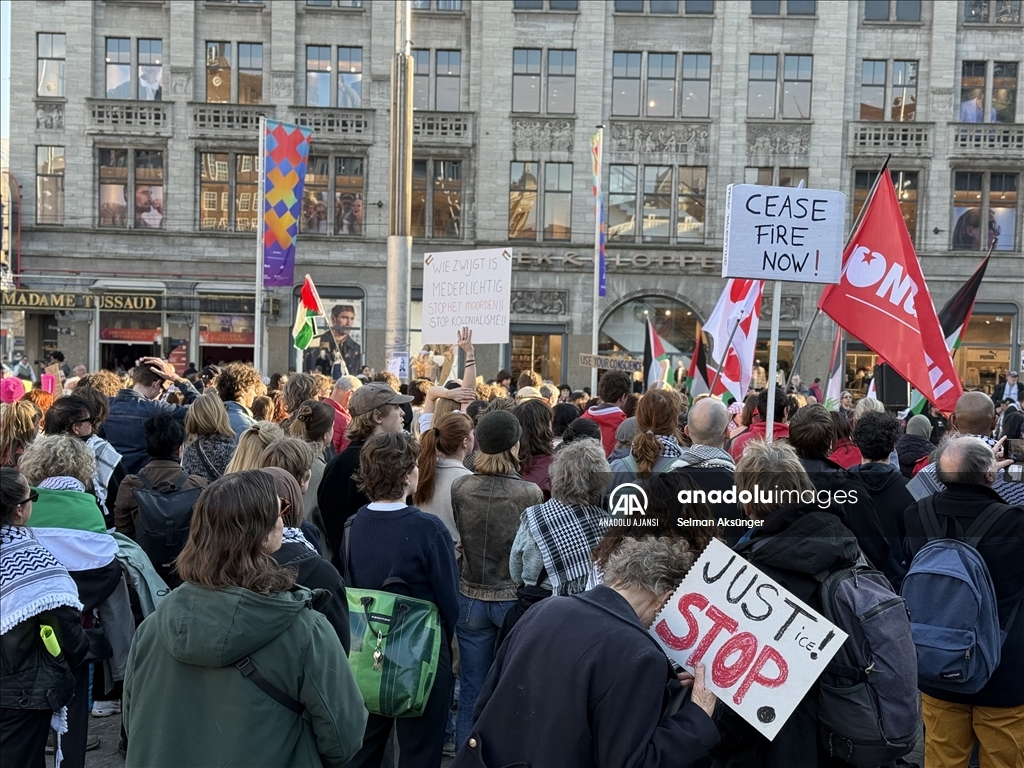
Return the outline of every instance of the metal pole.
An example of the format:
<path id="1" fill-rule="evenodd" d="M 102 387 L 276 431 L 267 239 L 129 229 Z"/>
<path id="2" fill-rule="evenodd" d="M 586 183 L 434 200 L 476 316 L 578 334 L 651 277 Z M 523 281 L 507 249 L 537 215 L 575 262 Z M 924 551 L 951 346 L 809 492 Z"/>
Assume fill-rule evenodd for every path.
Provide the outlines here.
<path id="1" fill-rule="evenodd" d="M 713 381 L 711 382 L 710 391 L 713 394 L 718 380 L 724 367 L 728 351 L 732 346 L 733 339 L 738 328 L 743 319 L 742 310 L 728 338 L 727 343 L 721 356 L 721 361 L 716 371 Z M 715 352 L 716 356 L 718 352 L 716 348 Z"/>
<path id="2" fill-rule="evenodd" d="M 601 242 L 601 213 L 602 197 L 601 178 L 603 158 L 603 143 L 604 125 L 598 125 L 596 155 L 594 162 L 595 169 L 594 178 L 595 231 L 593 279 L 592 314 L 592 354 L 596 357 L 599 352 L 599 336 L 600 314 L 599 302 L 600 296 Z M 598 379 L 598 370 L 595 366 L 591 372 L 591 396 L 596 398 Z"/>
<path id="3" fill-rule="evenodd" d="M 774 281 L 771 326 L 771 333 L 769 361 L 769 370 L 767 414 L 761 414 L 766 420 L 766 429 L 765 438 L 766 442 L 771 442 L 773 438 L 773 433 L 776 393 L 777 389 L 776 370 L 778 363 L 778 342 L 781 307 L 781 301 L 782 281 Z"/>
<path id="4" fill-rule="evenodd" d="M 265 151 L 266 117 L 261 117 L 259 121 L 259 180 L 257 202 L 257 207 L 256 248 L 257 252 L 256 269 L 253 350 L 253 366 L 262 376 L 265 372 L 263 368 L 263 340 L 264 334 L 262 310 L 263 300 L 264 260 L 264 214 L 265 192 Z"/>
<path id="5" fill-rule="evenodd" d="M 405 369 L 409 371 L 411 264 L 412 252 L 411 221 L 412 135 L 412 62 L 410 52 L 411 0 L 398 0 L 395 4 L 395 55 L 392 63 L 391 88 L 389 232 L 387 246 L 386 308 L 385 331 L 385 363 L 390 369 L 392 360 L 405 359 Z"/>
<path id="6" fill-rule="evenodd" d="M 787 380 L 786 391 L 788 391 L 789 386 L 792 382 L 793 375 L 796 375 L 797 367 L 808 338 L 811 334 L 813 327 L 822 311 L 819 307 L 816 311 L 807 327 L 806 331 L 801 337 L 800 346 L 796 351 L 791 366 L 790 374 Z"/>

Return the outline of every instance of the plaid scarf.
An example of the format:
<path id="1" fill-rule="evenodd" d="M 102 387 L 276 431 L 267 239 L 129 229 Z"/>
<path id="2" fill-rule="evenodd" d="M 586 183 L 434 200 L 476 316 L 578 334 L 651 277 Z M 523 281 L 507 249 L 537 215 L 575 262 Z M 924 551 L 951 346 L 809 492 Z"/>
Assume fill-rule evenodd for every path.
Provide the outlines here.
<path id="1" fill-rule="evenodd" d="M 661 456 L 672 458 L 676 458 L 682 455 L 683 450 L 675 438 L 671 436 L 661 435 L 653 435 L 661 444 Z"/>
<path id="2" fill-rule="evenodd" d="M 591 553 L 604 534 L 607 520 L 609 516 L 605 509 L 592 505 L 567 505 L 553 498 L 545 503 L 527 508 L 524 513 L 528 528 L 542 556 L 554 595 L 574 594 L 585 590 L 588 577 L 591 571 Z"/>
<path id="3" fill-rule="evenodd" d="M 696 444 L 681 454 L 680 459 L 673 467 L 725 468 L 731 470 L 735 470 L 735 463 L 731 456 L 723 450 L 711 446 Z"/>

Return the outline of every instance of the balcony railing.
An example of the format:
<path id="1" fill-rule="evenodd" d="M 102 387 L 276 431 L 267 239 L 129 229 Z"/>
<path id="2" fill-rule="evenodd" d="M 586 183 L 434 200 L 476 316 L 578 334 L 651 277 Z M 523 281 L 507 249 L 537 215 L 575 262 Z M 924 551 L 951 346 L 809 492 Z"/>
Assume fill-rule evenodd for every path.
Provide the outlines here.
<path id="1" fill-rule="evenodd" d="M 245 134 L 246 137 L 255 139 L 258 135 L 260 117 L 271 117 L 275 108 L 271 105 L 251 105 L 208 103 L 191 103 L 190 108 L 190 135 L 204 135 Z"/>
<path id="2" fill-rule="evenodd" d="M 173 129 L 172 110 L 172 102 L 87 99 L 89 115 L 88 133 L 136 134 L 155 135 L 170 135 Z"/>
<path id="3" fill-rule="evenodd" d="M 1024 154 L 1024 125 L 1010 124 L 992 124 L 963 123 L 950 125 L 952 151 L 956 153 L 983 154 L 992 154 L 1002 156 L 1014 156 L 1019 160 Z"/>
<path id="4" fill-rule="evenodd" d="M 315 140 L 329 139 L 336 137 L 358 142 L 362 140 L 369 144 L 373 138 L 373 120 L 374 110 L 335 109 L 311 107 L 291 107 L 290 112 L 291 118 L 297 125 L 313 128 Z"/>
<path id="5" fill-rule="evenodd" d="M 932 137 L 933 126 L 929 123 L 903 122 L 857 122 L 850 125 L 850 154 L 882 154 L 892 152 L 899 154 L 903 151 L 926 156 L 931 154 L 933 142 Z"/>
<path id="6" fill-rule="evenodd" d="M 470 145 L 472 141 L 472 113 L 448 112 L 416 111 L 413 115 L 413 136 L 414 142 L 422 144 L 458 145 Z"/>

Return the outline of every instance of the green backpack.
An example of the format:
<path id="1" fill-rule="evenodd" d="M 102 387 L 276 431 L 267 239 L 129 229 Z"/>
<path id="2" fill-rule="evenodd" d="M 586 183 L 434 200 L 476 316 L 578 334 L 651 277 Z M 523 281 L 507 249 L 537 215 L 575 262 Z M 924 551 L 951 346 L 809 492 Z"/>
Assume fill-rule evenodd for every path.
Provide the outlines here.
<path id="1" fill-rule="evenodd" d="M 437 674 L 442 635 L 438 608 L 431 602 L 390 592 L 388 588 L 407 586 L 404 580 L 393 577 L 384 581 L 380 590 L 347 588 L 351 642 L 349 662 L 369 713 L 394 718 L 419 716 L 423 714 Z M 350 519 L 346 522 L 343 536 L 345 579 L 351 585 L 350 558 Z"/>

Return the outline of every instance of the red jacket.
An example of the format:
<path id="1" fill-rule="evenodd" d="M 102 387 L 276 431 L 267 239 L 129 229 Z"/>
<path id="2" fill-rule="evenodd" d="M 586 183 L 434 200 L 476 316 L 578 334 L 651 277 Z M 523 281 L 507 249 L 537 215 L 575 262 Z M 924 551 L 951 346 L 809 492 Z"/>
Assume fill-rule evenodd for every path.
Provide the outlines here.
<path id="1" fill-rule="evenodd" d="M 615 433 L 626 417 L 625 413 L 617 406 L 596 406 L 587 410 L 581 417 L 593 420 L 598 423 L 601 431 L 602 444 L 607 457 L 611 454 L 616 445 Z"/>
<path id="2" fill-rule="evenodd" d="M 765 440 L 767 422 L 756 422 L 750 425 L 749 429 L 736 437 L 729 448 L 729 453 L 737 463 L 742 457 L 744 447 L 750 440 Z M 773 439 L 788 438 L 788 424 L 775 422 L 773 429 Z"/>
<path id="3" fill-rule="evenodd" d="M 326 398 L 322 401 L 332 406 L 335 410 L 335 417 L 333 427 L 332 446 L 336 454 L 340 453 L 348 446 L 349 441 L 345 435 L 346 430 L 352 419 L 347 409 L 337 403 L 329 398 Z"/>
<path id="4" fill-rule="evenodd" d="M 863 457 L 859 449 L 847 440 L 841 440 L 834 451 L 827 458 L 846 469 L 863 464 Z"/>

